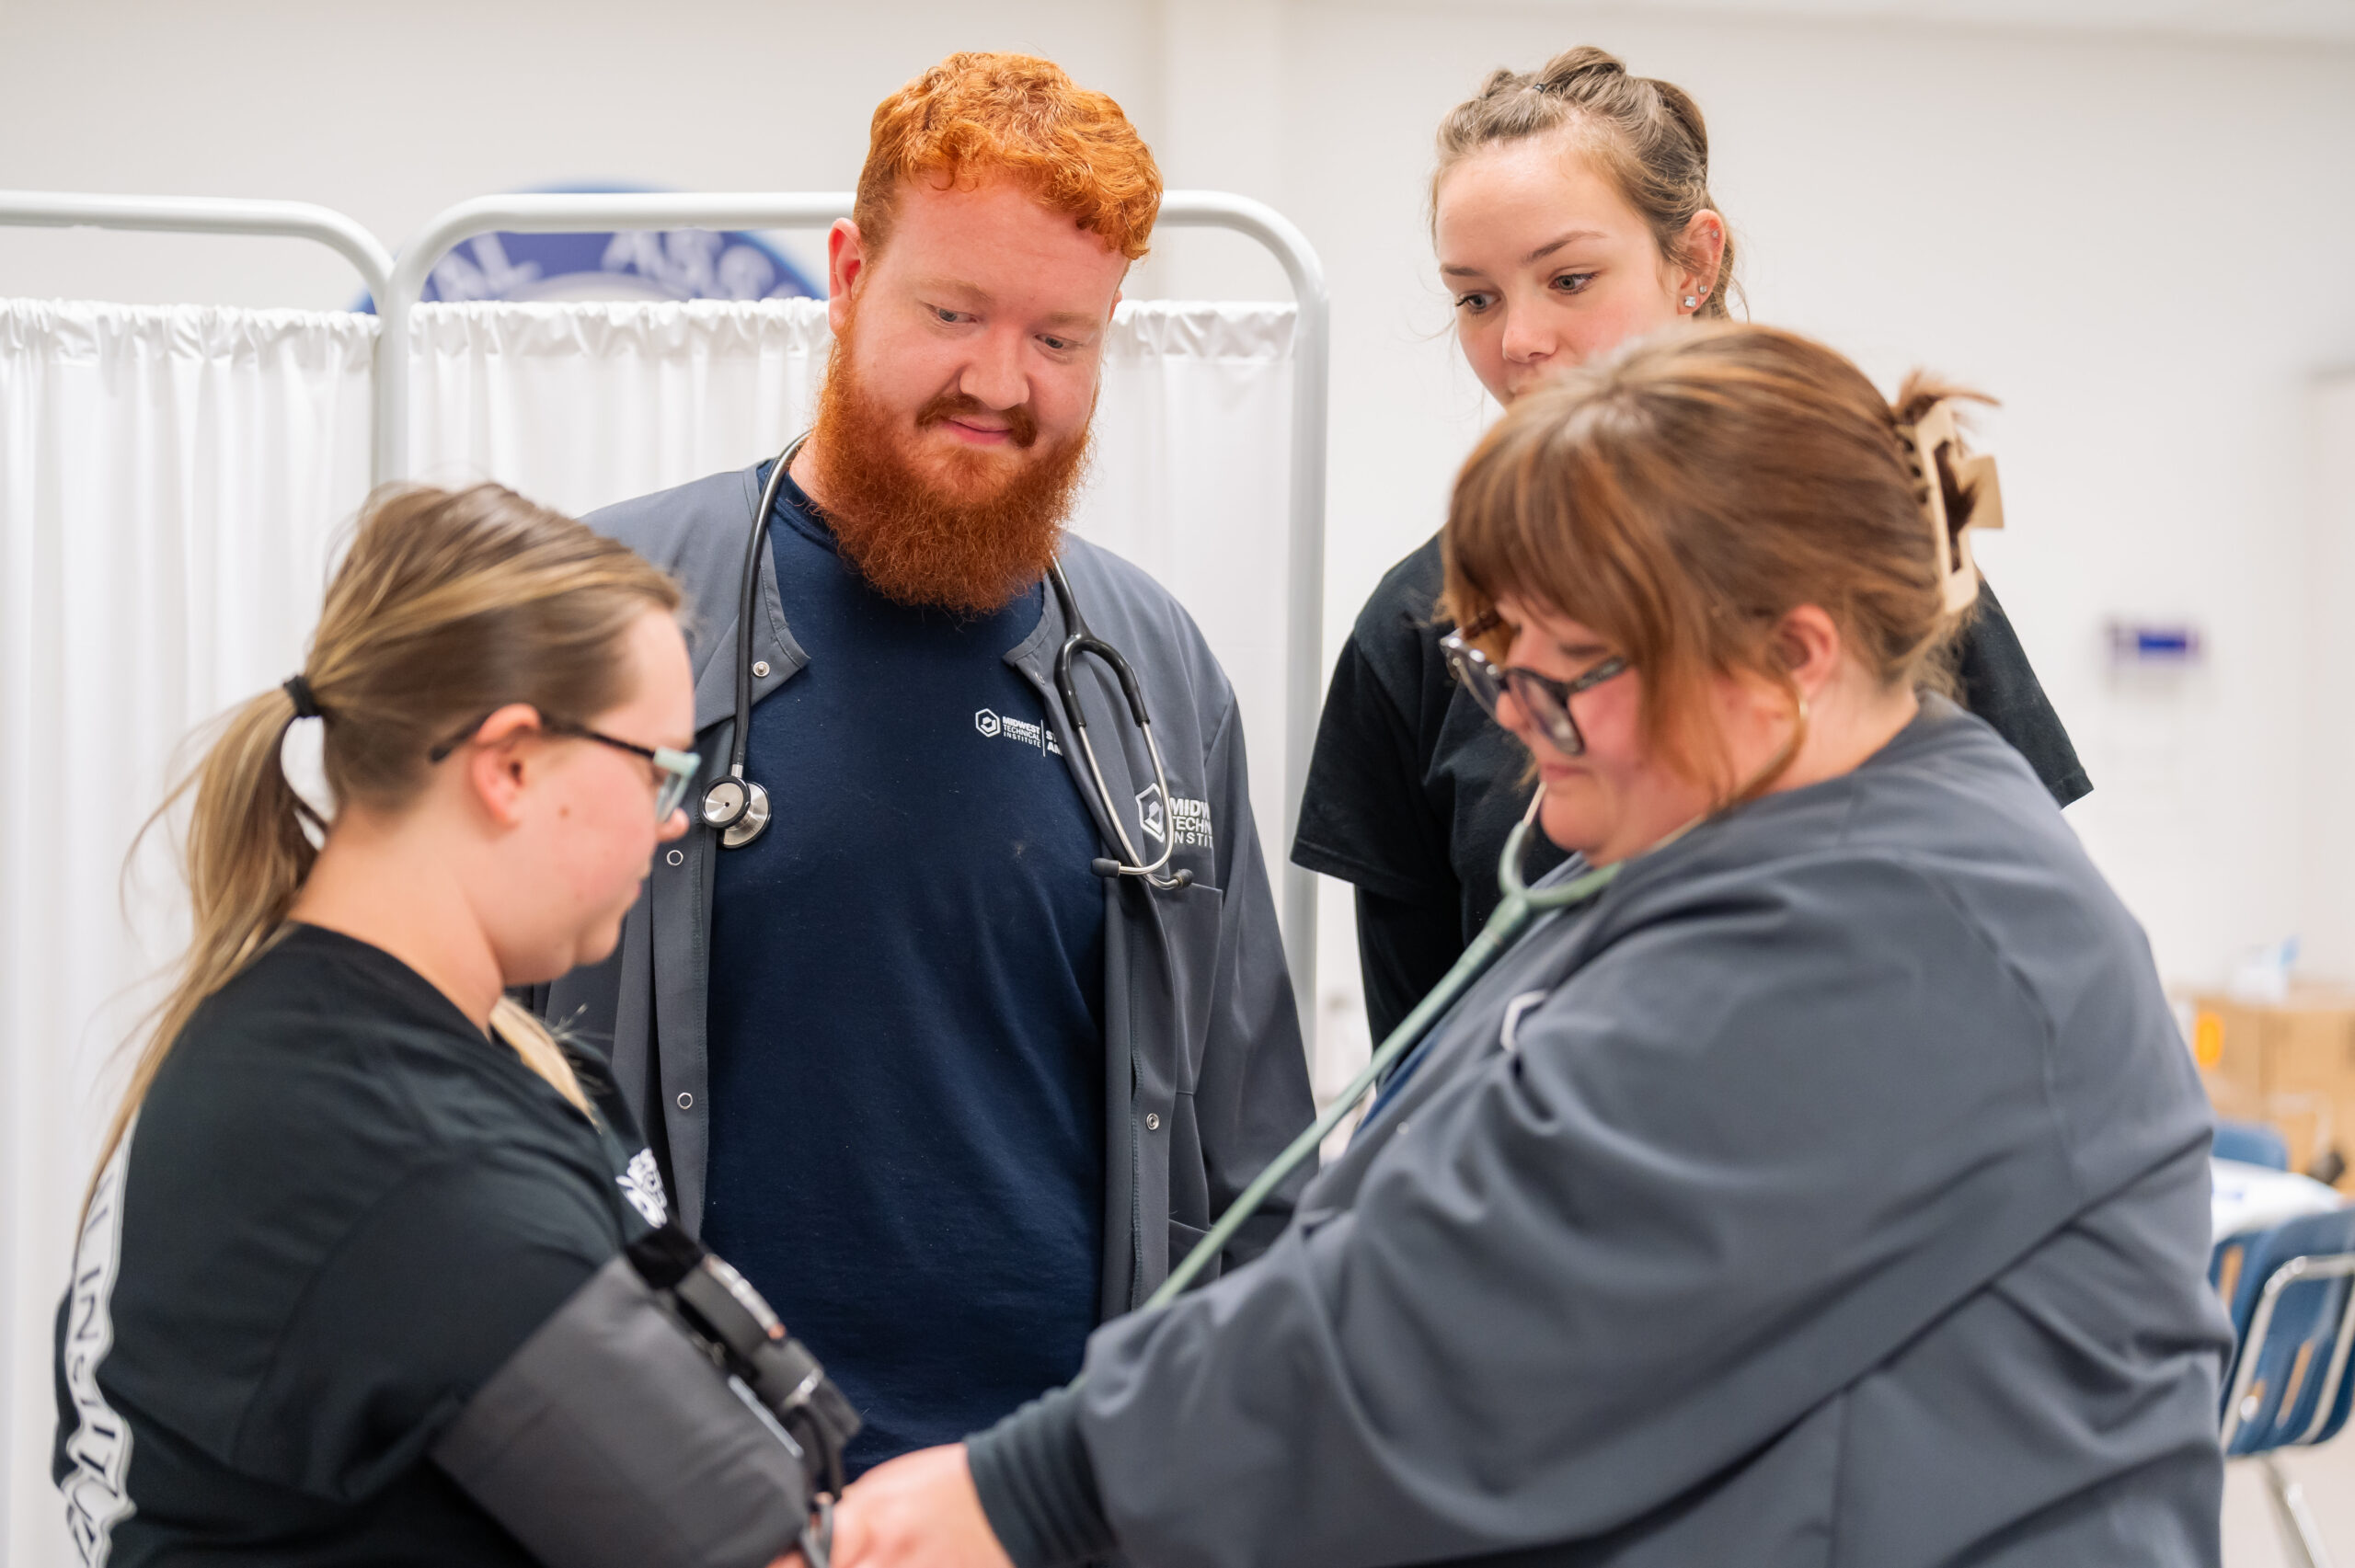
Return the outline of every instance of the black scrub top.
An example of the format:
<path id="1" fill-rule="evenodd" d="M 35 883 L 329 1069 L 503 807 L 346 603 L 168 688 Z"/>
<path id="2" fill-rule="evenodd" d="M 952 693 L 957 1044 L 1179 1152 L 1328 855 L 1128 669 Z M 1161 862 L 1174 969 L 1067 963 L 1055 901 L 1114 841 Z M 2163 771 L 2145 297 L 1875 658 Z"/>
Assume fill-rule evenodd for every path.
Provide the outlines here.
<path id="1" fill-rule="evenodd" d="M 519 1564 L 534 1560 L 425 1456 L 479 1385 L 592 1274 L 664 1212 L 660 1181 L 638 1139 L 617 1136 L 609 1102 L 593 1124 L 415 972 L 381 948 L 299 923 L 198 1009 L 161 1066 L 124 1145 L 100 1176 L 59 1320 L 57 1478 L 83 1561 L 118 1565 L 191 1562 Z"/>
<path id="2" fill-rule="evenodd" d="M 1354 884 L 1361 967 L 1373 1039 L 1378 1046 L 1446 973 L 1500 901 L 1496 868 L 1507 837 L 1527 808 L 1533 785 L 1525 749 L 1482 711 L 1446 670 L 1435 606 L 1444 583 L 1440 538 L 1436 536 L 1388 572 L 1365 605 L 1337 663 L 1315 747 L 1291 857 L 1297 864 Z M 2090 792 L 2091 784 L 1993 589 L 1982 581 L 1978 609 L 1959 641 L 1959 674 L 1963 703 L 2020 752 L 2062 807 Z M 1566 857 L 1541 834 L 1532 833 L 1524 875 L 1533 882 Z"/>

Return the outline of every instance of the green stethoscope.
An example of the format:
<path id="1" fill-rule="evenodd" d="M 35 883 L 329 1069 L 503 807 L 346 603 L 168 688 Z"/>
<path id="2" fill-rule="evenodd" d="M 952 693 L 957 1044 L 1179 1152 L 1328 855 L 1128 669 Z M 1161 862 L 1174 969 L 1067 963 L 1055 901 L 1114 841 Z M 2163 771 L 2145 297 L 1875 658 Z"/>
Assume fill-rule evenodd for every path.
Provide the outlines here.
<path id="1" fill-rule="evenodd" d="M 1545 795 L 1541 790 L 1508 839 L 1498 870 L 1502 900 L 1457 963 L 1381 1045 L 1366 1065 L 1322 1116 L 1252 1181 L 1211 1230 L 1144 1303 L 1147 1308 L 1162 1306 L 1182 1292 L 1283 1181 L 1319 1149 L 1326 1139 L 1389 1070 L 1420 1041 L 1429 1029 L 1516 941 L 1534 916 L 1579 905 L 1601 893 L 1619 876 L 1624 861 L 1590 871 L 1557 887 L 1531 889 L 1521 874 L 1522 853 Z"/>

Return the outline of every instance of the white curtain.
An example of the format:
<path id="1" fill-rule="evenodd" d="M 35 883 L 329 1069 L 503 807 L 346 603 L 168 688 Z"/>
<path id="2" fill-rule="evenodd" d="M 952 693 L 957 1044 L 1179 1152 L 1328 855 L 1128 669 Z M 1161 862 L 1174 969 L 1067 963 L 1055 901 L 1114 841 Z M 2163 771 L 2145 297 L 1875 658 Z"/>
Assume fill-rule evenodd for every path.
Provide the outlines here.
<path id="1" fill-rule="evenodd" d="M 607 303 L 501 303 L 425 305 L 414 314 L 410 472 L 414 479 L 453 485 L 490 478 L 575 515 L 727 468 L 744 466 L 778 450 L 807 417 L 831 340 L 821 301 Z"/>
<path id="2" fill-rule="evenodd" d="M 373 320 L 344 315 L 0 301 L 0 1294 L 6 1561 L 31 1565 L 67 1561 L 61 1510 L 45 1471 L 54 1420 L 50 1345 L 80 1197 L 119 1078 L 109 1071 L 185 930 L 167 843 L 121 878 L 134 832 L 162 798 L 180 742 L 196 726 L 293 671 L 318 609 L 332 531 L 353 512 L 366 487 Z"/>
<path id="3" fill-rule="evenodd" d="M 1289 849 L 1283 836 L 1286 612 L 1293 306 L 1269 304 L 1143 304 L 1121 307 L 1108 355 L 1091 479 L 1075 520 L 1076 531 L 1141 566 L 1175 594 L 1200 625 L 1236 691 L 1251 766 L 1252 802 L 1272 881 L 1280 885 Z"/>
<path id="4" fill-rule="evenodd" d="M 822 301 L 479 304 L 426 305 L 418 311 L 411 415 L 415 476 L 444 484 L 488 477 L 575 513 L 772 455 L 806 423 L 831 341 Z M 1143 567 L 1173 590 L 1199 622 L 1237 690 L 1253 770 L 1254 807 L 1272 868 L 1282 864 L 1283 659 L 1293 307 L 1290 305 L 1151 303 L 1121 305 L 1108 345 L 1091 479 L 1080 503 L 1076 530 Z"/>
<path id="5" fill-rule="evenodd" d="M 0 302 L 0 1155 L 6 1183 L 0 1232 L 5 1550 L 8 1563 L 63 1563 L 69 1551 L 46 1469 L 54 1417 L 50 1343 L 82 1188 L 120 1079 L 109 1074 L 185 932 L 168 843 L 151 842 L 129 882 L 119 880 L 135 830 L 162 797 L 191 731 L 294 670 L 316 615 L 332 547 L 366 492 L 373 319 L 349 315 Z M 414 475 L 443 484 L 487 476 L 576 512 L 774 453 L 804 423 L 830 342 L 821 303 L 790 302 L 428 305 L 417 314 L 412 411 Z M 1122 307 L 1109 346 L 1094 472 L 1076 526 L 1155 574 L 1194 612 L 1237 687 L 1254 769 L 1254 804 L 1272 867 L 1281 864 L 1283 614 L 1292 311 L 1289 306 L 1144 304 Z"/>

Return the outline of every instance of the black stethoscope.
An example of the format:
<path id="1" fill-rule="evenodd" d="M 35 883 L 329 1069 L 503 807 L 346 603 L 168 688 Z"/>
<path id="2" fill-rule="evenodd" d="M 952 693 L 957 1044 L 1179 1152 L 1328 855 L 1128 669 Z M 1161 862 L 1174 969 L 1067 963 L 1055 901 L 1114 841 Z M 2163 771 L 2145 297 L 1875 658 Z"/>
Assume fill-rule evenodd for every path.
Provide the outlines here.
<path id="1" fill-rule="evenodd" d="M 1155 890 L 1172 891 L 1190 885 L 1193 874 L 1184 869 L 1164 875 L 1175 846 L 1174 800 L 1139 682 L 1120 652 L 1093 634 L 1080 610 L 1059 559 L 1051 566 L 1048 578 L 1063 612 L 1067 634 L 1055 660 L 1055 681 L 1103 816 L 1118 841 L 1120 858 L 1096 858 L 1090 866 L 1099 876 L 1138 876 Z M 752 683 L 751 636 L 760 564 L 776 499 L 791 462 L 808 437 L 795 439 L 777 460 L 761 495 L 748 542 L 737 617 L 734 721 L 727 773 L 708 786 L 702 802 L 703 823 L 720 833 L 724 848 L 741 848 L 759 837 L 771 819 L 768 792 L 744 775 Z M 1101 659 L 1116 678 L 1145 744 L 1164 816 L 1164 846 L 1158 858 L 1148 864 L 1137 850 L 1104 780 L 1073 676 L 1076 658 L 1090 653 Z"/>

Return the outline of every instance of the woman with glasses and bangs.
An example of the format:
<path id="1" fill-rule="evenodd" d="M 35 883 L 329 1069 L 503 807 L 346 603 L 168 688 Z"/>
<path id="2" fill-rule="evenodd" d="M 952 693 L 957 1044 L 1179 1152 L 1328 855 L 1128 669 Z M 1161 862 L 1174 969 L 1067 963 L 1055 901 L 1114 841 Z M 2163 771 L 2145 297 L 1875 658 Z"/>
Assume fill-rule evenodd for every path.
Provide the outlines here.
<path id="1" fill-rule="evenodd" d="M 1499 70 L 1440 125 L 1430 221 L 1441 280 L 1453 300 L 1456 343 L 1483 386 L 1505 407 L 1576 365 L 1635 338 L 1687 321 L 1727 320 L 1735 286 L 1736 242 L 1709 189 L 1709 143 L 1698 106 L 1672 83 L 1633 75 L 1601 49 L 1576 48 L 1528 74 Z M 1532 792 L 1511 744 L 1453 680 L 1439 640 L 1450 628 L 1436 608 L 1442 579 L 1437 536 L 1386 574 L 1361 612 L 1336 666 L 1306 784 L 1292 859 L 1353 885 L 1368 1018 L 1378 1045 L 1451 967 L 1498 904 L 1494 864 Z M 1952 645 L 1959 699 L 2016 747 L 2064 807 L 2092 786 L 1993 591 L 1984 592 Z M 1560 863 L 1563 851 L 1544 841 L 1533 845 L 1532 876 Z"/>
<path id="2" fill-rule="evenodd" d="M 1096 1330 L 1080 1379 L 966 1441 L 883 1465 L 849 1490 L 838 1534 L 841 1568 L 1053 1568 L 1107 1558 L 1215 1567 L 1426 1563 L 2212 1566 L 2223 1477 L 2213 1420 L 2228 1331 L 2207 1281 L 2209 1113 L 2141 933 L 2018 751 L 1946 696 L 1945 654 L 1979 585 L 1959 533 L 1993 503 L 1992 476 L 1950 431 L 1954 392 L 1917 374 L 1892 405 L 1837 353 L 1789 333 L 1720 324 L 1648 338 L 1520 397 L 1461 473 L 1443 536 L 1444 592 L 1467 682 L 1535 770 L 1537 824 L 1573 857 L 1548 883 L 1586 894 L 1537 919 L 1396 1066 L 1350 1145 L 1302 1194 L 1292 1222 L 1253 1266 Z"/>
<path id="3" fill-rule="evenodd" d="M 333 580 L 302 672 L 233 711 L 174 801 L 193 793 L 185 848 L 194 937 L 115 1119 L 91 1189 L 57 1338 L 60 1420 L 53 1468 L 84 1562 L 526 1564 L 536 1559 L 438 1459 L 437 1446 L 478 1391 L 588 1281 L 666 1218 L 657 1165 L 589 1057 L 572 1055 L 505 992 L 607 957 L 658 848 L 687 829 L 679 802 L 695 773 L 692 687 L 674 583 L 626 548 L 499 486 L 387 491 L 372 502 Z M 333 818 L 321 822 L 281 770 L 289 728 L 318 723 Z M 561 1483 L 611 1489 L 604 1474 Z"/>

